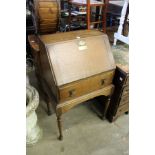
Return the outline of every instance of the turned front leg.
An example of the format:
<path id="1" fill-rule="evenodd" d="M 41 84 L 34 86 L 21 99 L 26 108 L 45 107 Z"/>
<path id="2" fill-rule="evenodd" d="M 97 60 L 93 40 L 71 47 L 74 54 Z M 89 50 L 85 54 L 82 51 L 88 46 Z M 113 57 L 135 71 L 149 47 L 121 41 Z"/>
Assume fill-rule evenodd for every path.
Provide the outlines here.
<path id="1" fill-rule="evenodd" d="M 62 140 L 63 140 L 62 127 L 62 119 L 61 115 L 57 115 L 57 120 L 59 132 L 59 138 L 57 139 Z"/>

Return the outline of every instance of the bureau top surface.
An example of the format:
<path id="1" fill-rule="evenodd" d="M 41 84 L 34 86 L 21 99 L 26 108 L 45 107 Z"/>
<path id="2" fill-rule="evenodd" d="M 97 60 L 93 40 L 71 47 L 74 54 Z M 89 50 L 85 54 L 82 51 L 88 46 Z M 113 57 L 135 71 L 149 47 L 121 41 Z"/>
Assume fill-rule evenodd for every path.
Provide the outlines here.
<path id="1" fill-rule="evenodd" d="M 115 69 L 115 64 L 111 50 L 109 42 L 107 35 L 104 34 L 98 31 L 94 31 L 87 30 L 83 31 L 79 31 L 64 33 L 60 33 L 53 35 L 48 35 L 40 36 L 40 37 L 44 44 L 47 52 L 49 63 L 50 61 L 51 68 L 53 71 L 54 77 L 57 85 L 59 86 L 72 82 L 92 76 L 100 73 Z"/>
<path id="2" fill-rule="evenodd" d="M 41 35 L 39 36 L 42 41 L 46 44 L 49 44 L 59 42 L 65 41 L 72 40 L 80 36 L 82 38 L 89 37 L 89 36 L 93 37 L 91 36 L 97 36 L 105 34 L 101 32 L 96 30 L 80 30 L 78 31 L 73 31 L 62 33 L 59 32 L 54 34 Z"/>

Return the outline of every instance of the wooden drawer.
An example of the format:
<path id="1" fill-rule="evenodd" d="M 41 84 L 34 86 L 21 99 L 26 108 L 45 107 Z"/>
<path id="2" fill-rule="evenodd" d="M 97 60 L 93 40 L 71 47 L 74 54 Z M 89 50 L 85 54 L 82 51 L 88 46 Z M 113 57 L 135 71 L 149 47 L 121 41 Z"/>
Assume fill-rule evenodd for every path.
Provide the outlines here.
<path id="1" fill-rule="evenodd" d="M 123 88 L 122 95 L 123 96 L 127 94 L 129 94 L 129 86 L 126 86 Z"/>
<path id="2" fill-rule="evenodd" d="M 57 24 L 57 20 L 55 19 L 56 20 L 50 19 L 43 19 L 41 20 L 40 18 L 40 25 L 46 24 L 50 24 L 53 23 Z"/>
<path id="3" fill-rule="evenodd" d="M 57 23 L 52 23 L 52 22 L 48 24 L 40 24 L 40 28 L 48 29 L 49 28 L 55 28 L 56 30 Z"/>
<path id="4" fill-rule="evenodd" d="M 100 89 L 107 86 L 112 83 L 113 78 L 114 74 L 114 71 L 109 71 L 111 72 L 104 73 L 94 76 L 78 81 L 68 84 L 64 86 L 61 86 L 59 89 L 59 93 L 60 101 L 63 101 L 71 99 L 75 97 L 82 96 L 80 95 L 86 94 L 90 92 L 95 90 Z"/>
<path id="5" fill-rule="evenodd" d="M 116 116 L 118 116 L 128 111 L 129 111 L 129 104 L 125 104 L 121 106 L 120 106 L 117 111 Z"/>
<path id="6" fill-rule="evenodd" d="M 47 10 L 43 9 L 44 10 L 39 9 L 39 15 L 40 19 L 51 19 L 53 22 L 53 18 L 56 19 L 58 18 L 58 14 L 57 13 L 56 14 L 57 10 L 53 10 L 48 8 Z"/>
<path id="7" fill-rule="evenodd" d="M 126 104 L 130 103 L 129 102 L 129 94 L 125 94 L 127 95 L 122 96 L 120 101 L 119 106 Z"/>
<path id="8" fill-rule="evenodd" d="M 39 8 L 39 10 L 38 10 L 40 14 L 52 14 L 56 12 L 57 12 L 58 9 L 56 8 Z"/>
<path id="9" fill-rule="evenodd" d="M 57 19 L 58 15 L 56 14 L 39 14 L 40 18 L 38 18 L 42 20 L 47 19 L 55 19 L 53 20 Z"/>
<path id="10" fill-rule="evenodd" d="M 45 29 L 43 28 L 38 29 L 42 32 L 40 33 L 48 34 L 50 32 L 51 33 L 56 30 L 56 28 L 52 28 L 54 29 L 50 28 L 47 29 L 46 27 Z"/>
<path id="11" fill-rule="evenodd" d="M 128 85 L 129 85 L 129 76 L 127 76 L 125 84 Z"/>
<path id="12" fill-rule="evenodd" d="M 55 2 L 56 3 L 52 2 L 53 3 L 49 2 L 39 2 L 39 8 L 57 8 L 57 3 Z"/>

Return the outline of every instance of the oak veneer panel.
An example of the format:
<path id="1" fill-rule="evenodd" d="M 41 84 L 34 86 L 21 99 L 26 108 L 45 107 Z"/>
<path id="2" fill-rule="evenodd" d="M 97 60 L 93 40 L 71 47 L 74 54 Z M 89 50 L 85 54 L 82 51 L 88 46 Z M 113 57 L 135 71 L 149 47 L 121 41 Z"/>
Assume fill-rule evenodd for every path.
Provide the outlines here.
<path id="1" fill-rule="evenodd" d="M 113 79 L 114 73 L 114 71 L 109 71 L 111 72 L 102 73 L 98 75 L 93 76 L 85 79 L 74 82 L 71 83 L 60 87 L 59 89 L 60 93 L 60 100 L 61 102 L 66 100 L 70 100 L 71 99 L 82 95 L 96 90 L 101 89 L 111 84 Z M 72 93 L 74 94 L 69 94 Z"/>
<path id="2" fill-rule="evenodd" d="M 106 49 L 106 45 L 103 43 L 103 39 L 100 38 L 102 37 L 94 37 L 85 39 L 86 45 L 88 48 L 85 50 L 80 51 L 77 44 L 77 40 L 74 40 L 53 45 L 47 45 L 47 50 L 48 50 L 51 61 L 55 75 L 58 87 L 59 86 L 60 86 L 77 80 L 89 77 L 93 75 L 101 73 L 106 71 L 111 70 L 114 68 L 114 64 L 109 63 L 109 57 L 108 53 L 104 52 L 108 49 Z M 96 47 L 98 47 L 98 51 L 96 51 Z M 68 62 L 68 58 L 70 59 Z"/>
<path id="3" fill-rule="evenodd" d="M 127 104 L 124 104 L 120 106 L 119 107 L 116 114 L 116 117 L 121 115 L 126 112 L 127 112 L 127 109 L 129 109 L 129 103 L 125 103 Z"/>

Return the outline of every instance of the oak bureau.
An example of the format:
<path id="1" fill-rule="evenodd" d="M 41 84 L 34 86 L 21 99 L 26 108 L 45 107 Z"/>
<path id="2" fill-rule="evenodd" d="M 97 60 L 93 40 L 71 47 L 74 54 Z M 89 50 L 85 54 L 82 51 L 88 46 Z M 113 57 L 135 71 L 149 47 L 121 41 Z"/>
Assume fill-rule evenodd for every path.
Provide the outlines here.
<path id="1" fill-rule="evenodd" d="M 36 36 L 29 36 L 29 41 L 31 45 L 33 52 L 35 60 L 36 68 L 36 73 L 40 80 L 39 81 L 44 85 L 43 88 L 49 98 L 48 107 L 51 101 L 56 113 L 57 119 L 60 136 L 59 137 L 60 141 L 63 137 L 62 130 L 62 122 L 61 120 L 62 114 L 66 112 L 75 106 L 88 100 L 96 97 L 104 95 L 109 97 L 108 102 L 102 104 L 106 104 L 105 115 L 110 101 L 110 97 L 114 87 L 112 83 L 116 66 L 114 60 L 107 35 L 99 31 L 95 30 L 82 30 L 80 31 L 76 31 Z M 51 110 L 48 108 L 49 114 Z"/>

